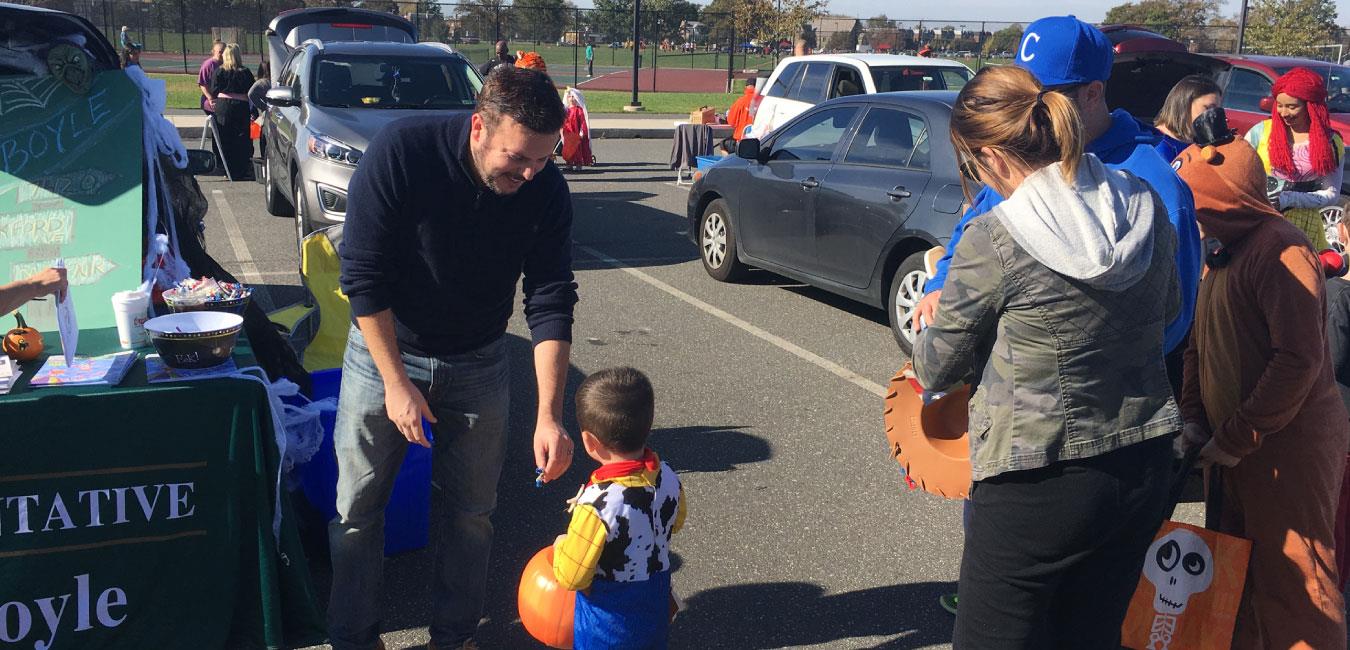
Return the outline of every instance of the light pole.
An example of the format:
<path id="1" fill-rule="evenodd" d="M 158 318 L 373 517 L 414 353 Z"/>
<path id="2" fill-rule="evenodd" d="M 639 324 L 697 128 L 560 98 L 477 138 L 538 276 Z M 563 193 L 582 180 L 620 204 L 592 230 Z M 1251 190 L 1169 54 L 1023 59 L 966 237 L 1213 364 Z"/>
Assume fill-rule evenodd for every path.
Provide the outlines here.
<path id="1" fill-rule="evenodd" d="M 641 46 L 640 33 L 640 0 L 633 0 L 634 5 L 633 16 L 633 53 L 632 76 L 632 91 L 630 104 L 623 108 L 628 112 L 635 112 L 645 110 L 638 99 L 639 87 L 640 55 Z"/>
<path id="2" fill-rule="evenodd" d="M 1243 0 L 1238 27 L 1237 41 L 1235 54 L 1241 55 L 1244 45 L 1245 33 L 1248 11 L 1248 4 L 1247 0 Z"/>

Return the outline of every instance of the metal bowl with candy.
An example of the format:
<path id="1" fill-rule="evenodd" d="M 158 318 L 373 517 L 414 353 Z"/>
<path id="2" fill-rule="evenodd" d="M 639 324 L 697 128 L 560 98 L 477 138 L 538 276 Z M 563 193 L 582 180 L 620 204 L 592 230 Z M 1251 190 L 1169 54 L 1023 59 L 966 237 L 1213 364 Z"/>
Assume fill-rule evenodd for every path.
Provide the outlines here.
<path id="1" fill-rule="evenodd" d="M 199 279 L 184 279 L 176 287 L 162 292 L 165 302 L 172 312 L 218 311 L 242 315 L 247 307 L 253 290 L 240 284 L 225 282 L 203 277 Z"/>

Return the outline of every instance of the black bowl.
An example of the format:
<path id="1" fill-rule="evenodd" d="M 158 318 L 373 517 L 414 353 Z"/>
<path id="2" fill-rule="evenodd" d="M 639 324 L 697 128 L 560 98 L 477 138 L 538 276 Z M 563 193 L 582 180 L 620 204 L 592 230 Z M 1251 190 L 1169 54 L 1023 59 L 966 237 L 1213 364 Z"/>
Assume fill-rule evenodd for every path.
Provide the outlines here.
<path id="1" fill-rule="evenodd" d="M 144 324 L 151 341 L 165 364 L 175 368 L 190 369 L 205 368 L 218 365 L 231 358 L 243 321 L 242 317 L 236 314 L 208 311 L 195 311 L 168 315 L 151 319 Z"/>

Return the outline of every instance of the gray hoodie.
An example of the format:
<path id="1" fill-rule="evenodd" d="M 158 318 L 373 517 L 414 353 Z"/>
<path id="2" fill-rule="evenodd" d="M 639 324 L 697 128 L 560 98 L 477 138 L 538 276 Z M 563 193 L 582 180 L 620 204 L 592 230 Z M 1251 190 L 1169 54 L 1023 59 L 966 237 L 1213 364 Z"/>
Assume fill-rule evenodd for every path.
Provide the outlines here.
<path id="1" fill-rule="evenodd" d="M 1094 155 L 1085 153 L 1078 168 L 1073 188 L 1064 181 L 1062 163 L 1055 163 L 1033 173 L 993 212 L 1016 241 L 1039 262 L 1058 273 L 1107 291 L 1121 291 L 1135 285 L 1149 269 L 1154 249 L 1155 201 L 1147 184 L 1127 172 L 1109 169 Z"/>

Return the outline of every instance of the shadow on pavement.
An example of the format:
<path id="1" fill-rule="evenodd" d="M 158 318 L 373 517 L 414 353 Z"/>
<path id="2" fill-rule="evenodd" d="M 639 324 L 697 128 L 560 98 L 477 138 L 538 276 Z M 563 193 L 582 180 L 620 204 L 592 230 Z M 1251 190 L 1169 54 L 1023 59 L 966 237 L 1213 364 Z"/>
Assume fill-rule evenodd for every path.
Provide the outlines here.
<path id="1" fill-rule="evenodd" d="M 741 465 L 769 460 L 772 456 L 772 448 L 768 441 L 758 436 L 742 432 L 740 426 L 711 427 L 707 426 L 693 426 L 654 430 L 650 439 L 651 446 L 658 454 L 681 474 L 688 472 L 717 472 L 734 471 Z"/>
<path id="2" fill-rule="evenodd" d="M 881 325 L 889 327 L 889 321 L 886 313 L 883 309 L 847 298 L 810 285 L 799 285 L 795 286 L 783 286 L 784 289 L 810 299 L 821 302 L 858 317 L 866 319 Z"/>
<path id="3" fill-rule="evenodd" d="M 673 624 L 671 647 L 688 648 L 730 648 L 752 650 L 819 644 L 853 638 L 904 635 L 874 647 L 892 650 L 906 650 L 950 643 L 954 618 L 939 608 L 937 601 L 939 595 L 955 591 L 956 584 L 930 582 L 873 588 L 827 596 L 821 586 L 802 582 L 752 584 L 721 587 L 697 593 L 684 601 L 685 608 Z"/>
<path id="4" fill-rule="evenodd" d="M 657 195 L 640 191 L 581 192 L 573 195 L 575 208 L 573 235 L 575 241 L 582 242 L 606 255 L 620 257 L 624 265 L 636 268 L 675 265 L 699 259 L 697 248 L 683 233 L 688 224 L 681 216 L 643 202 Z M 573 255 L 579 269 L 597 268 L 592 262 L 594 256 L 578 248 Z"/>

